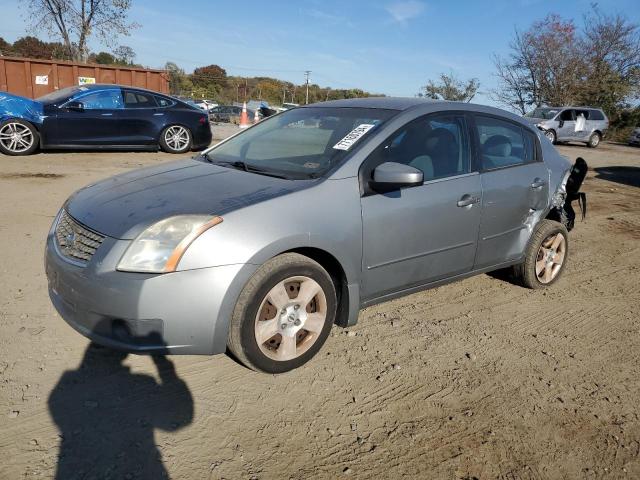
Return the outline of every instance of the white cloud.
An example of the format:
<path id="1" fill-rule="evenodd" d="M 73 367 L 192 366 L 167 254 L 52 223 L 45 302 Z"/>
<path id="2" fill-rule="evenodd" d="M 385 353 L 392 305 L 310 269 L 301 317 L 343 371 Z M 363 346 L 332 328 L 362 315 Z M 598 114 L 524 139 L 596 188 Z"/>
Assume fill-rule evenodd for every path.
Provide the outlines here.
<path id="1" fill-rule="evenodd" d="M 387 11 L 393 18 L 393 20 L 399 23 L 405 23 L 409 20 L 419 16 L 424 12 L 426 6 L 422 2 L 415 0 L 408 0 L 404 1 L 397 1 L 385 7 Z"/>

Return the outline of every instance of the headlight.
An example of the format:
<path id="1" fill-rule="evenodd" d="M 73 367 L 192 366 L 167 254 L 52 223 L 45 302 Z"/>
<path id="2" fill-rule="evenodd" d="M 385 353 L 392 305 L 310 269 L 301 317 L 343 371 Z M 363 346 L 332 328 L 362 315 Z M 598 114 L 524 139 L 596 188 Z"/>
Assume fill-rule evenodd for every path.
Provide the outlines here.
<path id="1" fill-rule="evenodd" d="M 146 229 L 131 243 L 118 265 L 117 269 L 123 271 L 157 273 L 171 272 L 175 271 L 179 262 L 189 245 L 200 235 L 207 230 L 223 221 L 221 217 L 194 215 L 182 215 L 168 218 L 158 222 Z"/>

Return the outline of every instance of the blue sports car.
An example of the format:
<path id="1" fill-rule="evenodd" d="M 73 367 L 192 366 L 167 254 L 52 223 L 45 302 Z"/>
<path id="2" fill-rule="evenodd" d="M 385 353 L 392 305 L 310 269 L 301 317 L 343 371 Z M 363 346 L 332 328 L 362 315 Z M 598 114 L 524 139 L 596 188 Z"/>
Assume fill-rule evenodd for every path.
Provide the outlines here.
<path id="1" fill-rule="evenodd" d="M 86 85 L 71 87 L 59 90 L 34 100 L 0 92 L 0 152 L 9 155 L 26 155 L 32 153 L 39 147 L 46 149 L 98 149 L 155 150 L 159 147 L 168 153 L 180 153 L 205 148 L 211 143 L 212 135 L 207 114 L 200 109 L 177 99 L 151 91 L 132 87 L 112 85 Z"/>

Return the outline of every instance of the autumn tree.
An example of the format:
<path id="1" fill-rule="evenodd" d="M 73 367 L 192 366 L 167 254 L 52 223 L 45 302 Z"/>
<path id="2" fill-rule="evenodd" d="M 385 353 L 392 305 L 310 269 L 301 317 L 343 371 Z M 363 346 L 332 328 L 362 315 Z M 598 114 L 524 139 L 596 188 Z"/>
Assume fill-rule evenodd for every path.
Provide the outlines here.
<path id="1" fill-rule="evenodd" d="M 560 106 L 574 104 L 601 106 L 611 117 L 618 110 L 627 106 L 629 101 L 640 96 L 640 27 L 619 15 L 604 15 L 595 5 L 591 14 L 585 16 L 582 29 L 578 29 L 572 20 L 564 20 L 556 15 L 549 15 L 541 21 L 534 22 L 530 28 L 523 32 L 516 30 L 510 45 L 510 53 L 506 56 L 493 56 L 499 86 L 491 93 L 494 100 L 521 113 L 540 105 Z"/>
<path id="2" fill-rule="evenodd" d="M 119 35 L 128 35 L 137 25 L 127 21 L 128 14 L 133 0 L 27 0 L 25 3 L 32 30 L 37 31 L 46 30 L 52 37 L 59 38 L 62 42 L 67 54 L 77 61 L 86 61 L 89 55 L 88 42 L 91 35 L 96 35 L 106 46 L 112 46 Z"/>
<path id="3" fill-rule="evenodd" d="M 421 90 L 418 95 L 419 96 L 437 100 L 443 100 L 469 102 L 475 97 L 479 87 L 479 80 L 475 78 L 463 81 L 459 80 L 453 73 L 447 74 L 441 73 L 438 81 L 429 80 L 427 84 Z"/>

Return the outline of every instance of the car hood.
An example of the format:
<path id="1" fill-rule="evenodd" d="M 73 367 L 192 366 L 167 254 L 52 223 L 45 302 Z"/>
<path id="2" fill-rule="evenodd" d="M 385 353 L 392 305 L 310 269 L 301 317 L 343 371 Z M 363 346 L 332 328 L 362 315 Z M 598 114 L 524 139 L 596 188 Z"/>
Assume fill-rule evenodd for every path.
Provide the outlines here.
<path id="1" fill-rule="evenodd" d="M 65 206 L 68 213 L 78 221 L 96 232 L 118 239 L 133 239 L 147 227 L 160 220 L 174 215 L 191 214 L 220 215 L 302 189 L 312 184 L 312 180 L 286 180 L 228 168 L 194 159 L 190 159 L 132 171 L 109 178 L 81 189 L 70 197 Z"/>
<path id="2" fill-rule="evenodd" d="M 43 105 L 39 102 L 27 98 L 14 95 L 4 92 L 0 92 L 0 122 L 10 118 L 18 118 L 26 120 L 32 123 L 41 124 L 43 120 Z"/>
<path id="3" fill-rule="evenodd" d="M 540 118 L 527 117 L 523 117 L 526 121 L 532 124 L 536 124 L 546 122 L 547 120 Z"/>

